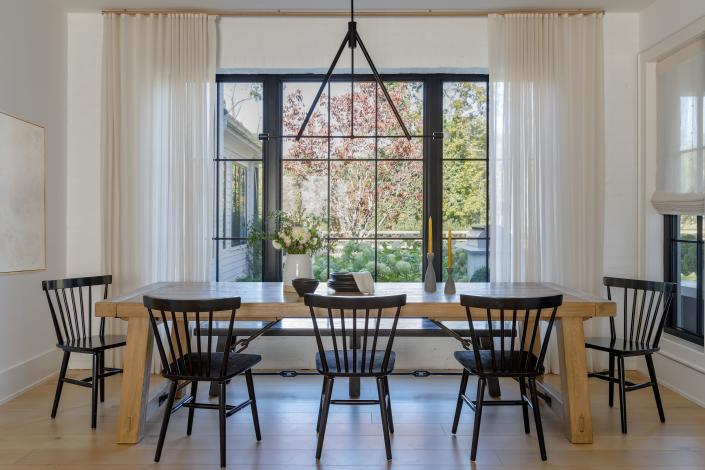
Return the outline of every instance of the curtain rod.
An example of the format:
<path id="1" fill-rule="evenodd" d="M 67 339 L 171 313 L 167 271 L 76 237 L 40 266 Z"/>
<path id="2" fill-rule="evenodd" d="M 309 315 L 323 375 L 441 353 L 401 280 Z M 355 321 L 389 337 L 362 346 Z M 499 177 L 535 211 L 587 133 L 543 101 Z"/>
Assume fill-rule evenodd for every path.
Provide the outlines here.
<path id="1" fill-rule="evenodd" d="M 527 14 L 536 13 L 574 15 L 585 14 L 604 14 L 605 10 L 597 9 L 567 9 L 533 10 L 529 9 L 515 10 L 429 10 L 364 10 L 355 12 L 355 16 L 366 17 L 485 17 L 491 14 Z M 200 9 L 150 10 L 108 9 L 102 11 L 103 14 L 112 13 L 131 15 L 140 15 L 178 13 L 195 13 L 219 16 L 242 17 L 349 17 L 349 12 L 342 10 L 219 10 Z"/>

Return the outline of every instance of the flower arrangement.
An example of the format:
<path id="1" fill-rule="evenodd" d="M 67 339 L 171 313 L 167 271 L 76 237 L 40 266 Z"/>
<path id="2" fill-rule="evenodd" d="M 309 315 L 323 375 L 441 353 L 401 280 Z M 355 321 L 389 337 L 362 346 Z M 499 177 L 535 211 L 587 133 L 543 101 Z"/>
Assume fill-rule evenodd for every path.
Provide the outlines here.
<path id="1" fill-rule="evenodd" d="M 287 213 L 280 211 L 276 211 L 269 214 L 268 219 L 272 222 L 271 226 L 279 226 L 278 230 L 272 234 L 268 234 L 259 227 L 251 225 L 249 229 L 248 243 L 252 245 L 263 240 L 271 240 L 273 247 L 278 250 L 283 250 L 287 254 L 299 254 L 312 255 L 323 247 L 324 241 L 319 230 L 321 223 L 320 218 L 304 214 L 302 210 L 291 213 Z"/>

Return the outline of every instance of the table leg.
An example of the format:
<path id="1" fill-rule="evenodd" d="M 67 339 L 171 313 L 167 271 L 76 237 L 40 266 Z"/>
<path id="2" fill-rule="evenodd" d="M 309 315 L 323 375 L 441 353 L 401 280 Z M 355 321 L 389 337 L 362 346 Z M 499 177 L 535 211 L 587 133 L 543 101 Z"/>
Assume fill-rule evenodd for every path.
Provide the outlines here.
<path id="1" fill-rule="evenodd" d="M 150 371 L 153 345 L 153 337 L 148 318 L 144 317 L 129 317 L 128 322 L 127 344 L 125 348 L 121 394 L 120 411 L 118 420 L 117 443 L 130 444 L 138 443 L 143 437 L 145 424 L 148 399 Z"/>
<path id="2" fill-rule="evenodd" d="M 566 317 L 557 319 L 558 348 L 563 405 L 564 431 L 571 443 L 593 443 L 592 423 L 588 382 L 583 321 L 581 317 Z"/>

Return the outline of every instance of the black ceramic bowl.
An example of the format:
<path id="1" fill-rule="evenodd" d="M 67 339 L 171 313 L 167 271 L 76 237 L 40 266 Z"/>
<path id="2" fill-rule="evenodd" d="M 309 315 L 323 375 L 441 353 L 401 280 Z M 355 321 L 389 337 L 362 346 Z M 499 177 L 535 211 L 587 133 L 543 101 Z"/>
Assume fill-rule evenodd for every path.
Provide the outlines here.
<path id="1" fill-rule="evenodd" d="M 307 293 L 314 293 L 318 286 L 319 281 L 315 279 L 305 278 L 298 278 L 292 280 L 292 285 L 296 291 L 299 296 L 302 297 Z"/>

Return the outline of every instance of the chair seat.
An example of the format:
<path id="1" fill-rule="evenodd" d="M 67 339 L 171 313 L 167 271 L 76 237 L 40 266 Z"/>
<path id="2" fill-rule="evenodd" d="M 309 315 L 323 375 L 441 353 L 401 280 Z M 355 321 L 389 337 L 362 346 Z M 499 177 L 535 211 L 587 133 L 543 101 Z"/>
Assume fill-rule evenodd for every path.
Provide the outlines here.
<path id="1" fill-rule="evenodd" d="M 236 353 L 231 352 L 228 359 L 227 369 L 221 375 L 221 369 L 225 355 L 221 352 L 211 353 L 210 371 L 208 367 L 208 353 L 196 353 L 186 354 L 174 364 L 170 366 L 172 370 L 180 370 L 181 374 L 170 374 L 162 372 L 162 376 L 172 379 L 185 380 L 222 381 L 227 380 L 248 370 L 261 361 L 261 355 Z"/>
<path id="2" fill-rule="evenodd" d="M 501 350 L 494 350 L 494 362 L 491 350 L 480 350 L 481 370 L 477 366 L 474 351 L 463 350 L 454 352 L 455 359 L 466 369 L 473 374 L 481 376 L 536 376 L 541 375 L 545 372 L 543 366 L 536 372 L 536 364 L 538 359 L 535 355 L 529 352 L 521 351 L 510 352 L 505 350 L 503 357 Z"/>
<path id="3" fill-rule="evenodd" d="M 395 364 L 395 359 L 396 355 L 394 351 L 390 352 L 389 361 L 385 370 L 382 369 L 382 364 L 384 357 L 384 351 L 376 351 L 374 355 L 374 360 L 370 362 L 370 355 L 371 351 L 367 351 L 363 370 L 362 355 L 361 351 L 357 351 L 355 355 L 355 361 L 353 361 L 353 351 L 347 350 L 347 367 L 346 369 L 345 355 L 343 351 L 338 351 L 339 367 L 336 361 L 336 354 L 335 350 L 327 350 L 325 353 L 328 370 L 324 370 L 320 355 L 320 353 L 316 353 L 315 360 L 318 372 L 325 375 L 334 376 L 373 376 L 386 375 L 392 372 Z M 372 363 L 372 368 L 370 372 L 370 363 Z"/>
<path id="4" fill-rule="evenodd" d="M 104 336 L 95 336 L 80 338 L 56 344 L 58 345 L 56 346 L 65 351 L 84 353 L 90 353 L 97 352 L 118 347 L 125 346 L 126 342 L 126 337 L 123 335 L 106 335 Z"/>
<path id="5" fill-rule="evenodd" d="M 614 339 L 602 337 L 585 338 L 585 344 L 586 348 L 594 349 L 614 353 L 620 355 L 639 355 L 657 352 L 659 348 L 646 343 L 626 340 L 618 338 Z"/>

